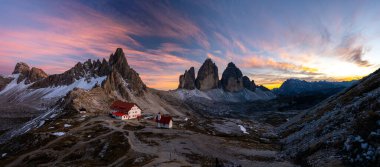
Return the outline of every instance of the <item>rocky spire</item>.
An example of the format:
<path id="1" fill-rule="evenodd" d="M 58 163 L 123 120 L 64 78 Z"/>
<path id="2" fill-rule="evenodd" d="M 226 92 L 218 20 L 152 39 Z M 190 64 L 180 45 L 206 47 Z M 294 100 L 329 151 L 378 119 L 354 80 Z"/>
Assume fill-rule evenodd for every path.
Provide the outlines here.
<path id="1" fill-rule="evenodd" d="M 111 69 L 110 68 L 109 64 L 106 59 L 103 58 L 102 63 L 101 61 L 101 64 L 99 60 L 100 65 L 99 66 L 98 72 L 100 76 L 108 75 Z"/>
<path id="2" fill-rule="evenodd" d="M 186 70 L 184 74 L 179 77 L 179 84 L 178 88 L 181 89 L 188 89 L 190 90 L 195 89 L 195 72 L 194 67 L 192 67 L 188 70 Z"/>
<path id="3" fill-rule="evenodd" d="M 126 80 L 129 85 L 128 86 L 129 88 L 138 94 L 142 94 L 146 89 L 146 85 L 143 83 L 139 75 L 134 69 L 130 68 L 128 64 L 124 53 L 122 49 L 123 48 L 117 48 L 116 52 L 110 56 L 109 62 L 112 71 L 116 71 Z"/>
<path id="4" fill-rule="evenodd" d="M 199 69 L 197 77 L 195 81 L 196 88 L 200 90 L 206 90 L 218 88 L 219 78 L 218 73 L 218 69 L 215 63 L 209 58 L 205 60 L 205 61 Z"/>
<path id="5" fill-rule="evenodd" d="M 230 62 L 225 70 L 222 75 L 221 84 L 223 89 L 230 92 L 235 92 L 240 91 L 244 88 L 243 85 L 243 77 L 242 73 L 239 68 L 236 67 L 234 63 Z"/>
<path id="6" fill-rule="evenodd" d="M 249 90 L 254 91 L 255 91 L 256 87 L 256 86 L 253 80 L 251 82 L 249 78 L 250 77 L 244 76 L 243 76 L 242 80 L 243 78 L 243 87 Z"/>
<path id="7" fill-rule="evenodd" d="M 109 63 L 112 68 L 118 70 L 118 71 L 124 79 L 128 74 L 126 73 L 128 73 L 130 68 L 128 64 L 124 53 L 122 49 L 123 48 L 117 48 L 117 49 L 113 55 L 112 53 L 109 59 Z"/>

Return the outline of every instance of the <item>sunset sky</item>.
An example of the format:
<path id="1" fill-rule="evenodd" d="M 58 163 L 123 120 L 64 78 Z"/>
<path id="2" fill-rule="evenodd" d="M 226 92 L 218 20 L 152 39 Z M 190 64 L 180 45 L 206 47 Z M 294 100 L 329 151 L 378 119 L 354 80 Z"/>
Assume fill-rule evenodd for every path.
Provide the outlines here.
<path id="1" fill-rule="evenodd" d="M 380 67 L 380 1 L 352 1 L 340 0 L 310 1 L 266 0 L 260 1 L 248 0 L 208 1 L 204 0 L 166 1 L 84 0 L 80 1 L 62 0 L 1 0 L 0 5 L 0 74 L 7 75 L 11 73 L 16 63 L 22 61 L 34 67 L 41 68 L 49 74 L 61 73 L 72 67 L 79 61 L 107 57 L 119 47 L 124 49 L 129 63 L 140 75 L 145 83 L 150 87 L 166 90 L 178 87 L 178 76 L 193 65 L 197 71 L 205 59 L 209 57 L 218 64 L 220 77 L 228 62 L 233 62 L 248 76 L 258 84 L 262 84 L 270 88 L 277 87 L 288 78 L 297 78 L 311 81 L 318 80 L 338 81 L 356 79 L 369 74 Z"/>

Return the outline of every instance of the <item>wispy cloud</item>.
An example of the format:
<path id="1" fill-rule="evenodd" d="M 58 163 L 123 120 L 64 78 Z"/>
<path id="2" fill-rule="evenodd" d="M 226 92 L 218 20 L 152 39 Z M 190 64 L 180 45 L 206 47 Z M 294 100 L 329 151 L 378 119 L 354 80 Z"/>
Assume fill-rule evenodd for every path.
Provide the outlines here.
<path id="1" fill-rule="evenodd" d="M 178 82 L 178 77 L 173 75 L 165 76 L 174 72 L 175 73 L 192 65 L 198 65 L 197 61 L 185 58 L 186 54 L 194 54 L 198 51 L 195 49 L 190 50 L 172 42 L 165 42 L 161 44 L 159 48 L 149 50 L 131 36 L 137 36 L 152 37 L 156 36 L 181 40 L 186 41 L 193 39 L 205 48 L 210 46 L 205 36 L 196 24 L 163 5 L 153 7 L 149 4 L 144 3 L 140 3 L 141 7 L 152 16 L 154 22 L 150 26 L 126 16 L 122 19 L 107 15 L 82 4 L 75 2 L 69 3 L 63 3 L 59 10 L 59 14 L 31 14 L 27 15 L 27 19 L 32 20 L 36 26 L 20 27 L 14 28 L 4 27 L 0 26 L 1 46 L 0 50 L 1 64 L 8 64 L 0 66 L 0 72 L 4 74 L 9 74 L 13 68 L 17 61 L 24 61 L 32 65 L 43 69 L 50 74 L 55 73 L 60 73 L 72 67 L 76 62 L 85 60 L 89 58 L 95 59 L 109 56 L 116 48 L 120 47 L 124 48 L 129 62 L 131 66 L 144 75 L 143 79 L 147 79 L 148 86 L 160 88 L 161 82 L 160 78 L 167 78 L 171 83 Z"/>
<path id="2" fill-rule="evenodd" d="M 352 34 L 354 35 L 349 35 L 342 39 L 342 42 L 337 46 L 335 50 L 336 54 L 340 56 L 344 59 L 348 61 L 352 62 L 360 66 L 362 66 L 366 67 L 370 66 L 369 62 L 366 60 L 364 60 L 363 56 L 365 55 L 368 50 L 368 48 L 366 48 L 360 40 L 361 36 L 357 34 Z"/>
<path id="3" fill-rule="evenodd" d="M 291 63 L 284 62 L 280 62 L 276 61 L 273 59 L 269 58 L 265 58 L 257 56 L 251 56 L 253 57 L 249 58 L 243 66 L 249 68 L 268 68 L 276 70 L 292 72 L 297 72 L 306 74 L 313 75 L 319 74 L 317 68 L 313 68 L 300 65 L 296 65 Z"/>

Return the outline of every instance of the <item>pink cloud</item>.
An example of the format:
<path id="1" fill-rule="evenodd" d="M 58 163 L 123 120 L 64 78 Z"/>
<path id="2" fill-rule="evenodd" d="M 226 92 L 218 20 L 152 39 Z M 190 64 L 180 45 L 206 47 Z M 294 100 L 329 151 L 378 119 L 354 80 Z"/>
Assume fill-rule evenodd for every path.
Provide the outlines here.
<path id="1" fill-rule="evenodd" d="M 163 14 L 160 10 L 151 7 L 147 5 L 145 9 L 152 14 L 159 23 L 168 26 L 158 26 L 170 28 L 163 28 L 151 27 L 144 25 L 129 18 L 124 18 L 122 22 L 117 18 L 113 18 L 100 13 L 92 9 L 77 3 L 76 5 L 64 6 L 60 8 L 60 12 L 64 13 L 64 17 L 59 17 L 51 15 L 27 15 L 28 19 L 40 24 L 44 28 L 32 28 L 34 27 L 10 29 L 0 26 L 0 35 L 2 39 L 0 42 L 0 64 L 7 64 L 0 67 L 0 72 L 4 74 L 10 74 L 15 64 L 20 61 L 24 61 L 30 65 L 41 68 L 49 74 L 60 73 L 66 71 L 79 61 L 83 61 L 88 58 L 80 57 L 85 54 L 95 58 L 100 58 L 107 57 L 117 48 L 122 47 L 126 53 L 129 64 L 139 72 L 143 76 L 143 80 L 147 80 L 148 86 L 158 88 L 165 89 L 169 86 L 160 86 L 161 78 L 166 78 L 167 85 L 173 85 L 178 80 L 177 74 L 173 75 L 173 71 L 183 70 L 189 66 L 198 65 L 199 63 L 189 59 L 176 56 L 171 52 L 175 52 L 183 54 L 193 53 L 197 50 L 189 50 L 173 43 L 164 43 L 159 49 L 151 50 L 141 51 L 142 47 L 140 43 L 132 38 L 131 35 L 146 36 L 159 36 L 179 39 L 184 40 L 195 39 L 202 47 L 208 48 L 209 44 L 203 32 L 198 28 L 196 24 L 181 16 L 173 11 L 168 11 L 170 15 Z"/>

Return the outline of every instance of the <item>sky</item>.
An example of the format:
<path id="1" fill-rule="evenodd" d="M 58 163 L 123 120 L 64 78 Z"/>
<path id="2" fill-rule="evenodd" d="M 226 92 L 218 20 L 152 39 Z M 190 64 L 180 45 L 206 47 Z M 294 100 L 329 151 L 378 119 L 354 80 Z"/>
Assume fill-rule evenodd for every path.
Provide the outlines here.
<path id="1" fill-rule="evenodd" d="M 380 1 L 359 0 L 355 1 L 341 0 L 312 1 L 274 0 L 259 1 L 251 0 L 187 0 L 167 1 L 151 0 L 135 1 L 113 0 L 54 0 L 0 0 L 0 74 L 9 75 L 17 62 L 24 62 L 31 66 L 43 69 L 48 74 L 62 73 L 81 61 L 108 58 L 112 52 L 121 47 L 126 54 L 128 63 L 139 73 L 143 81 L 150 87 L 165 90 L 178 88 L 178 77 L 193 65 L 197 71 L 206 58 L 210 58 L 218 65 L 220 77 L 229 62 L 234 62 L 244 74 L 259 84 L 272 88 L 279 87 L 287 78 L 295 78 L 311 81 L 323 80 L 334 81 L 343 81 L 362 78 L 380 68 Z"/>

